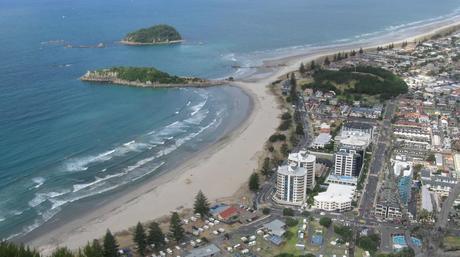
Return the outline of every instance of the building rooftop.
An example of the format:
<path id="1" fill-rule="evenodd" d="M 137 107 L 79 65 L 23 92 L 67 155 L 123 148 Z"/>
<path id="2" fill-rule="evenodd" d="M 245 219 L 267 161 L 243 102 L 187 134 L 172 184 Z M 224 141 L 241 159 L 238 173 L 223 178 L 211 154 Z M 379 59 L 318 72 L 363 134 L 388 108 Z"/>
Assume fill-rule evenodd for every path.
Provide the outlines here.
<path id="1" fill-rule="evenodd" d="M 431 194 L 427 186 L 422 186 L 421 199 L 421 201 L 422 209 L 428 210 L 426 211 L 431 212 L 433 211 L 433 207 L 431 199 Z"/>
<path id="2" fill-rule="evenodd" d="M 412 164 L 408 162 L 398 161 L 396 161 L 393 167 L 394 172 L 395 176 L 411 176 L 412 174 Z"/>
<path id="3" fill-rule="evenodd" d="M 314 197 L 316 201 L 326 202 L 328 201 L 339 202 L 339 203 L 351 201 L 354 195 L 355 189 L 356 187 L 354 186 L 338 184 L 329 184 L 329 185 L 326 191 L 324 192 L 319 193 L 318 195 Z"/>
<path id="4" fill-rule="evenodd" d="M 217 246 L 213 244 L 211 244 L 198 248 L 192 249 L 186 257 L 204 257 L 213 256 L 217 254 L 221 251 Z"/>
<path id="5" fill-rule="evenodd" d="M 284 232 L 285 234 L 285 229 L 284 229 L 286 224 L 280 220 L 278 219 L 276 219 L 272 221 L 263 225 L 263 228 L 269 230 L 271 234 L 279 237 L 283 236 Z"/>
<path id="6" fill-rule="evenodd" d="M 312 144 L 313 145 L 325 145 L 329 143 L 332 137 L 329 133 L 320 133 L 314 140 Z"/>
<path id="7" fill-rule="evenodd" d="M 296 153 L 290 153 L 288 159 L 290 160 L 288 161 L 301 162 L 315 162 L 316 160 L 316 156 L 312 155 L 307 153 L 307 151 L 300 151 Z"/>
<path id="8" fill-rule="evenodd" d="M 304 176 L 307 174 L 307 170 L 305 168 L 301 167 L 293 167 L 289 165 L 278 166 L 278 174 L 296 176 Z"/>
<path id="9" fill-rule="evenodd" d="M 377 204 L 380 204 L 385 205 L 391 207 L 398 208 L 400 207 L 399 203 L 398 194 L 394 192 L 397 192 L 396 185 L 390 179 L 381 189 L 379 193 L 378 198 Z"/>

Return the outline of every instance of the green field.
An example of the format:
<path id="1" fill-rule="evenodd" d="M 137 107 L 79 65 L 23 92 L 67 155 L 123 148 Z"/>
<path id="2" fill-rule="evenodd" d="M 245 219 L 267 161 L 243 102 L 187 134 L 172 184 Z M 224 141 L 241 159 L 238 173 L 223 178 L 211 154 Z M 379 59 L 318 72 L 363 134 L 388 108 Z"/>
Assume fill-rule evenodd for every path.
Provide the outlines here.
<path id="1" fill-rule="evenodd" d="M 460 237 L 452 236 L 446 236 L 443 241 L 443 243 L 444 249 L 449 250 L 460 250 Z"/>

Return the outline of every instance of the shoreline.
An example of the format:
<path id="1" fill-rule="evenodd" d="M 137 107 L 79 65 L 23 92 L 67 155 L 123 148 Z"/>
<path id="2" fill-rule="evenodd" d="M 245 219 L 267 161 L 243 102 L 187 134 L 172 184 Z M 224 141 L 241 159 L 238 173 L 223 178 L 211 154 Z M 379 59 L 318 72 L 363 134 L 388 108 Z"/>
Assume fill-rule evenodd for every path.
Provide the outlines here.
<path id="1" fill-rule="evenodd" d="M 358 48 L 352 44 L 340 46 L 332 46 L 322 50 L 264 61 L 264 64 L 285 64 L 285 66 L 273 65 L 279 67 L 269 71 L 259 69 L 249 77 L 230 84 L 239 87 L 249 95 L 253 102 L 252 110 L 245 121 L 238 127 L 222 139 L 176 169 L 172 170 L 158 178 L 149 181 L 120 198 L 86 214 L 82 217 L 50 232 L 32 241 L 31 245 L 46 253 L 58 245 L 65 245 L 72 249 L 82 246 L 89 240 L 100 237 L 108 227 L 114 232 L 126 229 L 135 225 L 136 221 L 146 221 L 163 216 L 180 207 L 184 208 L 191 207 L 196 192 L 201 189 L 208 197 L 210 202 L 233 195 L 247 180 L 250 174 L 256 167 L 258 160 L 257 155 L 262 149 L 267 139 L 276 129 L 279 123 L 278 117 L 281 113 L 274 95 L 270 93 L 267 85 L 281 76 L 298 68 L 301 62 L 307 62 L 321 59 L 341 51 L 349 51 Z M 434 29 L 428 25 L 424 32 L 398 40 L 391 40 L 373 44 L 357 44 L 368 50 L 391 43 L 397 44 L 433 36 L 449 29 L 460 26 L 460 21 Z M 161 206 L 161 210 L 152 206 L 153 201 L 156 206 Z M 224 185 L 218 181 L 226 181 Z"/>

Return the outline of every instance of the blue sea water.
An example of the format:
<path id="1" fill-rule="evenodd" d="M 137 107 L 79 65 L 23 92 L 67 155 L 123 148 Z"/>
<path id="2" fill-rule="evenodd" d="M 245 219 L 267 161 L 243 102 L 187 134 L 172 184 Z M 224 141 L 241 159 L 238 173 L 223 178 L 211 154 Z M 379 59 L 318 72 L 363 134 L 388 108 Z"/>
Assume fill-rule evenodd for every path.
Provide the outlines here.
<path id="1" fill-rule="evenodd" d="M 119 65 L 154 66 L 170 73 L 215 78 L 235 75 L 244 76 L 243 71 L 234 70 L 231 65 L 247 65 L 301 48 L 355 41 L 399 30 L 412 25 L 456 15 L 460 6 L 460 0 L 386 0 L 192 0 L 0 0 L 0 239 L 24 235 L 51 219 L 65 207 L 114 192 L 168 170 L 172 163 L 184 161 L 192 154 L 217 141 L 244 119 L 250 106 L 250 100 L 242 91 L 233 87 L 221 87 L 209 89 L 146 89 L 93 85 L 80 82 L 77 78 L 88 70 Z M 145 47 L 128 47 L 117 43 L 127 32 L 158 23 L 166 23 L 175 26 L 187 41 L 180 45 Z M 102 42 L 106 48 L 70 48 L 64 46 L 94 46 Z"/>

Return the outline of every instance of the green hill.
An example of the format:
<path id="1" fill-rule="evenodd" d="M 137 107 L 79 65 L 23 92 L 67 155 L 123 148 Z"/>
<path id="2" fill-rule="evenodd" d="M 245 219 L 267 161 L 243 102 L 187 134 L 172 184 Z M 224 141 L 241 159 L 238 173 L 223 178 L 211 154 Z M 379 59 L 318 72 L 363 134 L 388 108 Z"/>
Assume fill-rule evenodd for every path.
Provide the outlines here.
<path id="1" fill-rule="evenodd" d="M 127 34 L 123 41 L 124 43 L 141 44 L 157 44 L 177 42 L 182 40 L 182 38 L 178 31 L 173 27 L 169 25 L 161 24 L 157 25 L 147 28 L 143 28 L 133 32 Z"/>
<path id="2" fill-rule="evenodd" d="M 378 95 L 383 99 L 388 99 L 408 92 L 408 86 L 401 78 L 389 71 L 381 68 L 368 66 L 360 66 L 352 68 L 344 68 L 340 70 L 317 70 L 313 75 L 314 82 L 301 86 L 304 88 L 311 88 L 316 90 L 329 91 L 333 91 L 339 95 L 358 95 L 362 94 L 369 95 Z"/>

